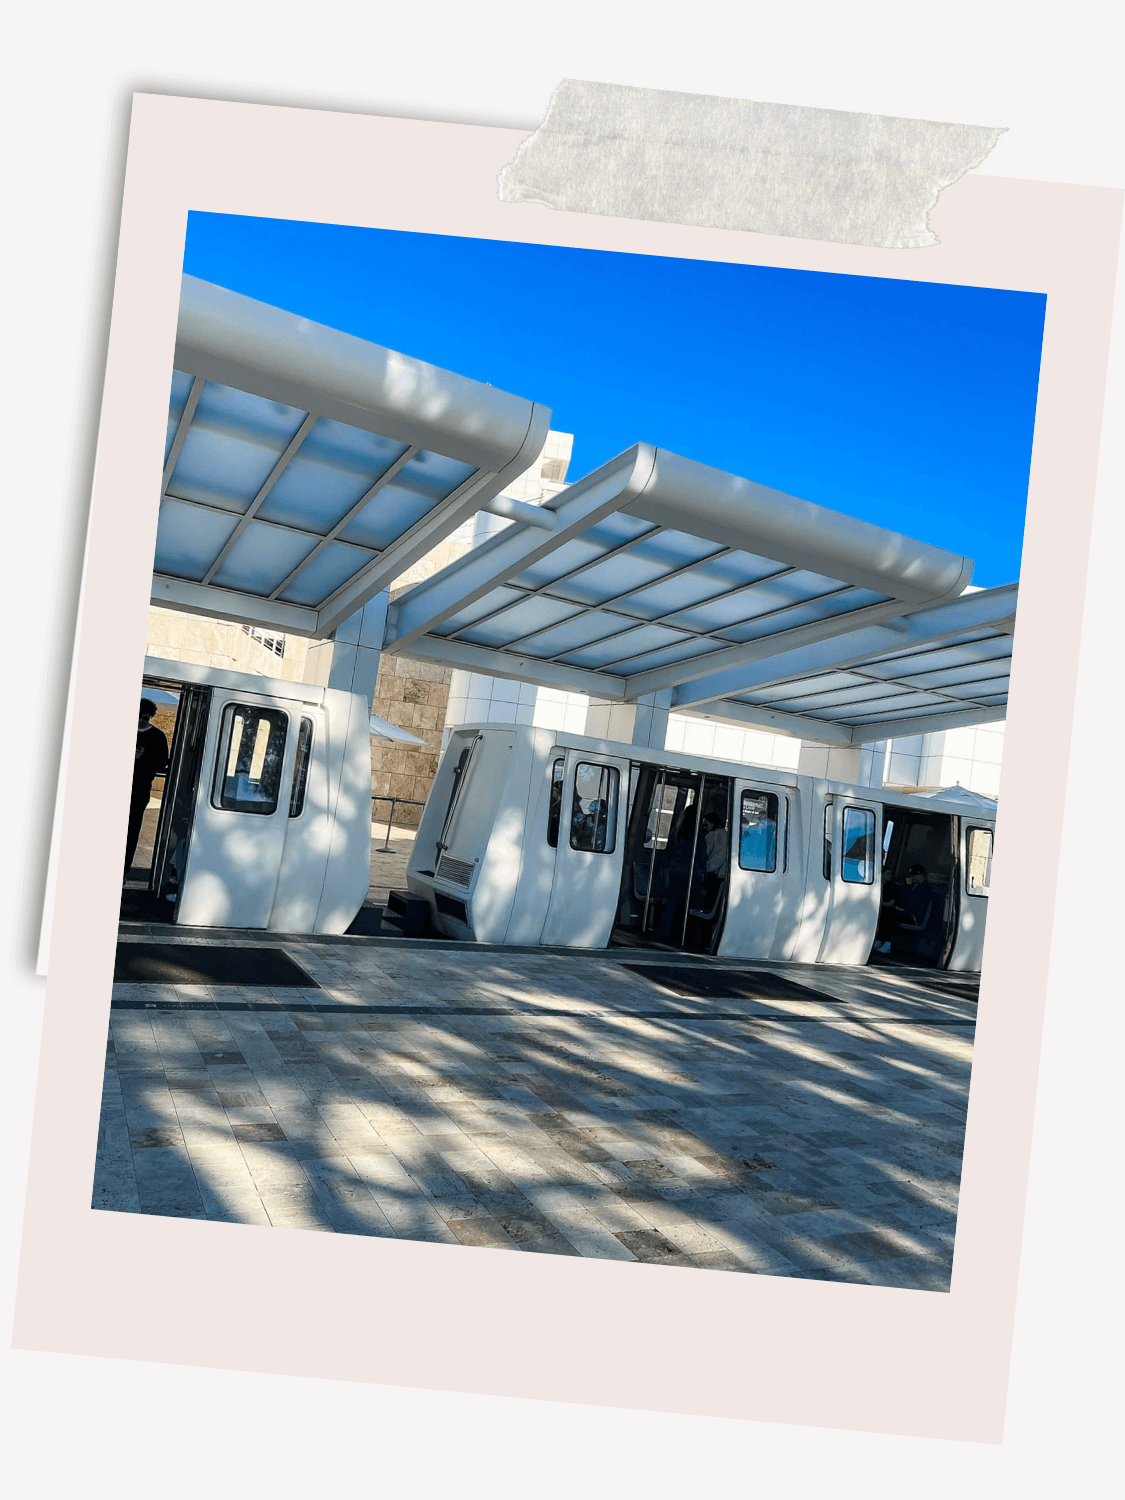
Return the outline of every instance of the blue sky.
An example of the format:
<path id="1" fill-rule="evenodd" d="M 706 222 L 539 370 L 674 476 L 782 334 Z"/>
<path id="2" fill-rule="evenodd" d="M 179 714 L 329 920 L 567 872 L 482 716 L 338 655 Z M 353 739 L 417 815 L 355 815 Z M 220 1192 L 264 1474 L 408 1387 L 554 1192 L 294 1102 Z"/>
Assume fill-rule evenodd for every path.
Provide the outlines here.
<path id="1" fill-rule="evenodd" d="M 1018 578 L 1046 298 L 1035 294 L 193 212 L 189 217 L 184 268 L 193 275 L 549 405 L 554 428 L 575 434 L 570 481 L 641 440 L 968 555 L 977 561 L 973 583 L 992 587 Z"/>

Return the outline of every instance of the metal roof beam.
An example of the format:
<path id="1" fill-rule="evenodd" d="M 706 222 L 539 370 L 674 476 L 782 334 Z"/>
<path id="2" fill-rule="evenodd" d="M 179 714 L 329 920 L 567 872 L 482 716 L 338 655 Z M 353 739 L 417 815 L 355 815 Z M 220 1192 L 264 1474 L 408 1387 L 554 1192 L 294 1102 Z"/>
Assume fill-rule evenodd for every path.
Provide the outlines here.
<path id="1" fill-rule="evenodd" d="M 772 560 L 899 599 L 902 605 L 921 605 L 958 596 L 970 581 L 973 565 L 970 560 L 900 534 L 660 449 L 653 478 L 642 494 L 622 507 L 630 514 Z"/>
<path id="2" fill-rule="evenodd" d="M 162 475 L 161 499 L 166 493 L 206 383 L 202 376 L 195 376 L 184 405 Z"/>
<path id="3" fill-rule="evenodd" d="M 185 274 L 182 279 L 174 368 L 332 419 L 495 472 L 522 449 L 537 407 L 534 402 Z"/>
<path id="4" fill-rule="evenodd" d="M 844 614 L 831 616 L 750 642 L 633 675 L 627 678 L 626 693 L 629 699 L 670 687 L 674 689 L 687 682 L 706 678 L 777 655 L 779 651 L 792 650 L 836 637 L 848 631 L 883 622 L 902 613 L 902 601 L 889 601 Z"/>
<path id="5" fill-rule="evenodd" d="M 283 633 L 307 637 L 316 636 L 317 612 L 313 609 L 243 592 L 153 573 L 150 599 L 153 605 L 264 628 L 274 628 Z"/>
<path id="6" fill-rule="evenodd" d="M 495 650 L 433 635 L 426 635 L 409 646 L 409 656 L 484 675 L 550 687 L 614 701 L 623 701 L 623 679 L 585 669 L 560 666 L 534 658 Z M 399 648 L 383 648 L 396 654 Z"/>
<path id="7" fill-rule="evenodd" d="M 1006 718 L 1006 705 L 922 715 L 915 718 L 908 717 L 879 723 L 853 725 L 851 729 L 851 743 L 860 744 L 963 727 L 968 727 L 1002 721 Z"/>
<path id="8" fill-rule="evenodd" d="M 710 702 L 695 709 L 685 710 L 687 716 L 711 721 L 729 723 L 825 744 L 844 746 L 852 744 L 851 729 L 847 726 L 835 725 L 807 716 L 788 713 L 727 700 Z"/>
<path id="9" fill-rule="evenodd" d="M 652 473 L 656 450 L 641 443 L 561 492 L 546 508 L 558 517 L 552 533 L 515 523 L 422 583 L 399 597 L 390 608 L 384 647 L 415 651 L 419 639 L 453 616 L 623 506 L 642 491 Z"/>

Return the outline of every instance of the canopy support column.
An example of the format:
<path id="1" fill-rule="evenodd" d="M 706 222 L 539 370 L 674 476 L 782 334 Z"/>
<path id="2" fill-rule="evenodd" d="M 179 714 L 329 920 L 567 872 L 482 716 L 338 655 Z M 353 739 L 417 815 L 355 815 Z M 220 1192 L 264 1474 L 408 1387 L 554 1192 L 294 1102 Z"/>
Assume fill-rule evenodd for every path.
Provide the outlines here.
<path id="1" fill-rule="evenodd" d="M 673 690 L 669 688 L 645 695 L 633 702 L 618 703 L 606 700 L 591 699 L 587 711 L 585 734 L 589 736 L 637 746 L 662 750 L 665 746 Z"/>
<path id="2" fill-rule="evenodd" d="M 365 604 L 341 624 L 327 639 L 315 642 L 309 649 L 303 679 L 319 686 L 362 694 L 370 711 L 378 676 L 389 596 L 389 591 L 385 590 Z"/>

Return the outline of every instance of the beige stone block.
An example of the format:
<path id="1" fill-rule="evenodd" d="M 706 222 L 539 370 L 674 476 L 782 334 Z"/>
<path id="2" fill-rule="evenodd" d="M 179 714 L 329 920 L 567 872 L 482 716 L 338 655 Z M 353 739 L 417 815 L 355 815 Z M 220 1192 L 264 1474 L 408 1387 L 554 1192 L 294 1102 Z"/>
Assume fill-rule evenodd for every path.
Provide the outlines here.
<path id="1" fill-rule="evenodd" d="M 418 682 L 431 683 L 443 683 L 448 685 L 451 675 L 450 669 L 439 664 L 419 660 L 407 657 L 399 657 L 395 660 L 402 665 L 404 675 L 412 677 Z"/>

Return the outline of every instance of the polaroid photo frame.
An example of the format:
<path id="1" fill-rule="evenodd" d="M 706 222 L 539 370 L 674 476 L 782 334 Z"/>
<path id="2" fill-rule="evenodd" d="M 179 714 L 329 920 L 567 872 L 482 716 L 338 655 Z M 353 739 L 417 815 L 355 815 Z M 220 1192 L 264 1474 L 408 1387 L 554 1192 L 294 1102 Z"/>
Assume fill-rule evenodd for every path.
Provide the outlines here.
<path id="1" fill-rule="evenodd" d="M 1042 788 L 1065 786 L 1097 460 L 1122 193 L 970 176 L 946 191 L 930 217 L 942 243 L 926 250 L 893 251 L 568 214 L 497 201 L 495 178 L 522 140 L 522 132 L 141 95 L 134 101 L 108 357 L 76 647 L 58 841 L 54 921 L 15 1335 L 17 1347 L 493 1394 L 997 1442 L 1002 1428 L 1062 820 L 1043 811 Z M 593 248 L 1037 292 L 1047 301 L 985 968 L 976 1037 L 952 1283 L 948 1294 L 500 1252 L 92 1211 L 90 1193 L 117 922 L 119 862 L 136 691 L 142 665 L 156 522 L 151 486 L 161 467 L 187 215 L 193 210 Z"/>

